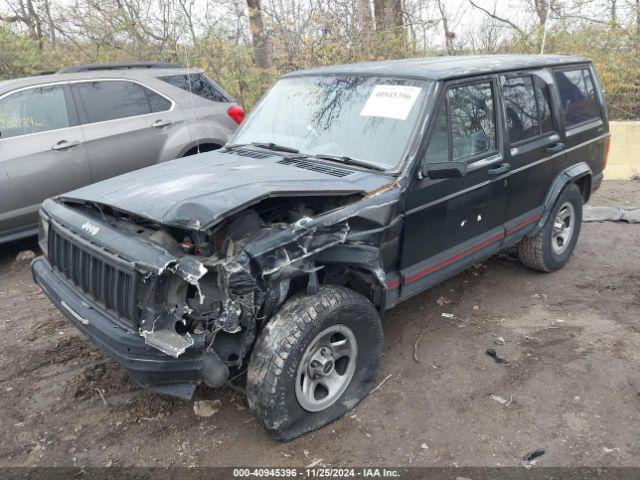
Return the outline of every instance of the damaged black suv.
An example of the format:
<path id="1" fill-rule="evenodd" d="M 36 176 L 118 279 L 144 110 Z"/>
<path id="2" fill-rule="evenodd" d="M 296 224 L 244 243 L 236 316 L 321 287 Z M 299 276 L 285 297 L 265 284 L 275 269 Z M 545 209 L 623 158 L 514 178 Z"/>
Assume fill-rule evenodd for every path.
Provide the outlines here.
<path id="1" fill-rule="evenodd" d="M 354 407 L 374 386 L 382 351 L 381 315 L 391 307 L 503 248 L 516 245 L 523 264 L 541 271 L 553 271 L 567 263 L 579 236 L 582 206 L 602 181 L 609 140 L 607 112 L 593 65 L 587 58 L 558 56 L 492 56 L 418 59 L 338 66 L 286 74 L 273 86 L 224 149 L 135 171 L 43 202 L 39 238 L 44 255 L 31 266 L 36 281 L 71 322 L 126 369 L 137 383 L 154 391 L 190 399 L 198 383 L 221 387 L 247 370 L 246 389 L 249 406 L 272 435 L 285 441 L 330 422 Z"/>

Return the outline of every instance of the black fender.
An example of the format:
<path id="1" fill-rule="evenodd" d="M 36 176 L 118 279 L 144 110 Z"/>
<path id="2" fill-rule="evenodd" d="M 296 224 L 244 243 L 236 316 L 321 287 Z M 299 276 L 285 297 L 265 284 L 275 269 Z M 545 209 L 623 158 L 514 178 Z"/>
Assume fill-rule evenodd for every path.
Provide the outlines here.
<path id="1" fill-rule="evenodd" d="M 318 254 L 314 258 L 316 265 L 338 265 L 344 268 L 355 268 L 368 273 L 372 281 L 372 295 L 369 299 L 377 306 L 384 309 L 386 289 L 386 275 L 381 257 L 381 253 L 379 248 L 371 245 L 361 244 L 351 244 L 350 243 L 337 245 Z"/>
<path id="2" fill-rule="evenodd" d="M 551 211 L 553 208 L 561 192 L 568 183 L 575 182 L 583 178 L 587 177 L 591 178 L 593 175 L 592 170 L 586 162 L 582 162 L 567 168 L 559 173 L 553 181 L 544 201 L 542 215 L 535 227 L 527 236 L 531 237 L 536 236 L 545 224 Z M 586 194 L 585 203 L 590 193 L 590 184 Z"/>

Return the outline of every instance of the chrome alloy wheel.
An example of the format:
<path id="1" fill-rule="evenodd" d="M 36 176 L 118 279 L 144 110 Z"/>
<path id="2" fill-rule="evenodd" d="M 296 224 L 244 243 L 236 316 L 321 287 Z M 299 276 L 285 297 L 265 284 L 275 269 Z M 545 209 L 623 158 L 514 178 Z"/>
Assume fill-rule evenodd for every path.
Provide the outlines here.
<path id="1" fill-rule="evenodd" d="M 557 255 L 561 255 L 567 248 L 571 241 L 574 230 L 575 222 L 575 211 L 573 205 L 566 201 L 559 210 L 554 221 L 551 240 L 553 252 Z"/>
<path id="2" fill-rule="evenodd" d="M 326 328 L 317 335 L 305 350 L 297 370 L 295 391 L 297 400 L 303 409 L 312 412 L 317 412 L 325 409 L 330 406 L 342 395 L 349 385 L 354 375 L 358 350 L 357 342 L 353 331 L 347 325 L 337 324 Z"/>

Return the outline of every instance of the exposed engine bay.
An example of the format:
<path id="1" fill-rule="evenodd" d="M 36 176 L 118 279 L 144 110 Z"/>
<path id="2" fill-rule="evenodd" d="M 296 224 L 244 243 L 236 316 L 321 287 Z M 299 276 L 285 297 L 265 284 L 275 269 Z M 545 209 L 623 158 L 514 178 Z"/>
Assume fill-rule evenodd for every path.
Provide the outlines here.
<path id="1" fill-rule="evenodd" d="M 371 227 L 365 220 L 352 218 L 359 210 L 345 211 L 345 207 L 361 203 L 364 196 L 360 194 L 333 196 L 270 197 L 223 220 L 207 231 L 192 230 L 162 225 L 99 203 L 85 203 L 65 202 L 65 206 L 109 224 L 119 232 L 163 249 L 168 254 L 158 263 L 136 262 L 140 278 L 138 289 L 138 331 L 148 345 L 176 358 L 196 342 L 204 342 L 206 351 L 215 354 L 215 361 L 226 366 L 226 375 L 214 374 L 212 378 L 203 377 L 206 383 L 216 387 L 225 381 L 229 371 L 242 365 L 264 323 L 273 315 L 287 298 L 302 289 L 312 290 L 320 282 L 343 283 L 361 283 L 360 290 L 370 290 L 375 283 L 380 287 L 380 279 L 372 279 L 370 273 L 354 271 L 350 280 L 348 270 L 333 270 L 331 266 L 317 263 L 317 253 L 345 242 L 350 231 L 350 224 Z"/>

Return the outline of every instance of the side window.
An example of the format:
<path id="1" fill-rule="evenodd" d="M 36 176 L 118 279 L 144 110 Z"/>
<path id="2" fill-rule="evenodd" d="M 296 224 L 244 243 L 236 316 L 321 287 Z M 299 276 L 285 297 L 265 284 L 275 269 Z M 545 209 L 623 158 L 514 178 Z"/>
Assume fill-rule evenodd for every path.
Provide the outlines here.
<path id="1" fill-rule="evenodd" d="M 183 90 L 192 92 L 194 94 L 206 99 L 216 102 L 228 102 L 232 101 L 203 74 L 191 74 L 189 75 L 176 75 L 161 77 L 160 79 L 170 84 Z"/>
<path id="2" fill-rule="evenodd" d="M 171 103 L 167 99 L 136 83 L 125 81 L 97 81 L 78 84 L 75 87 L 85 108 L 88 118 L 88 123 L 92 123 L 147 114 L 167 110 L 171 107 Z"/>
<path id="3" fill-rule="evenodd" d="M 461 160 L 482 153 L 496 149 L 496 140 L 493 96 L 491 82 L 482 83 L 451 88 L 447 93 L 447 100 L 449 112 L 451 136 L 451 160 Z"/>
<path id="4" fill-rule="evenodd" d="M 481 83 L 450 88 L 436 118 L 424 159 L 425 163 L 436 163 L 450 160 L 457 161 L 463 161 L 473 156 L 492 151 L 496 149 L 496 136 L 493 93 L 490 82 Z"/>
<path id="5" fill-rule="evenodd" d="M 146 92 L 147 97 L 150 105 L 151 112 L 156 113 L 166 111 L 171 108 L 171 101 L 164 97 L 150 90 L 143 87 Z"/>
<path id="6" fill-rule="evenodd" d="M 538 109 L 532 75 L 508 78 L 503 85 L 503 93 L 505 105 L 505 112 L 510 142 L 513 143 L 537 136 L 540 132 L 539 126 Z"/>
<path id="7" fill-rule="evenodd" d="M 598 117 L 598 113 L 593 82 L 588 69 L 582 67 L 582 69 L 559 71 L 555 73 L 555 77 L 559 92 L 562 107 L 564 114 L 566 126 L 569 127 Z"/>
<path id="8" fill-rule="evenodd" d="M 548 87 L 539 83 L 530 75 L 506 78 L 502 87 L 505 106 L 505 113 L 510 142 L 512 144 L 526 140 L 553 131 L 553 127 L 549 99 Z"/>
<path id="9" fill-rule="evenodd" d="M 0 139 L 59 129 L 72 126 L 68 115 L 63 86 L 59 85 L 39 87 L 21 91 L 7 96 L 0 100 Z"/>

